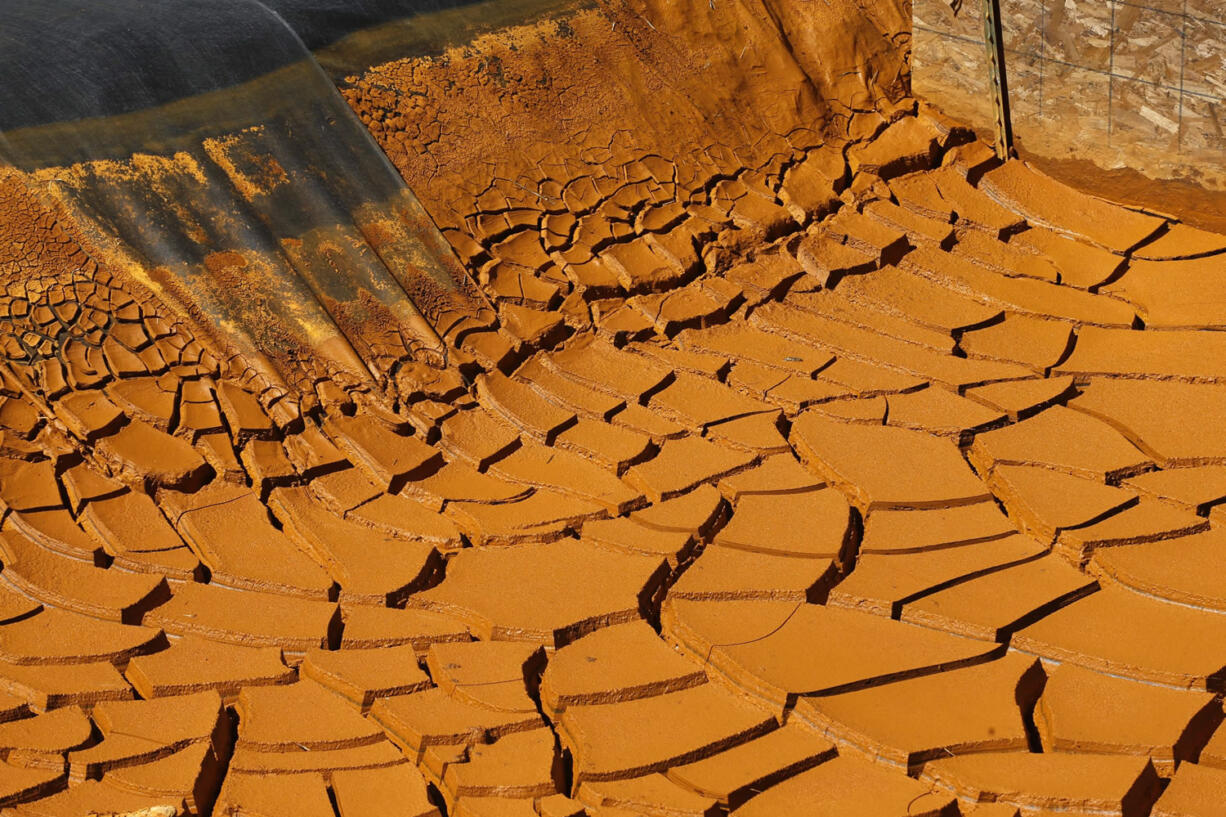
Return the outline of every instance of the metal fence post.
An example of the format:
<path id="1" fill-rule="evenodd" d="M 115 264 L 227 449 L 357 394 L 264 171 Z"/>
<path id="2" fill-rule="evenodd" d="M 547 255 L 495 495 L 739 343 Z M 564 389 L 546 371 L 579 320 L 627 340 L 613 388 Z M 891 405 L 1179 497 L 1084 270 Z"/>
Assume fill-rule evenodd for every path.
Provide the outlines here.
<path id="1" fill-rule="evenodd" d="M 998 157 L 1003 160 L 1016 156 L 1012 129 L 1000 8 L 1000 0 L 983 0 L 983 11 L 985 39 L 991 77 L 995 117 L 995 147 Z"/>

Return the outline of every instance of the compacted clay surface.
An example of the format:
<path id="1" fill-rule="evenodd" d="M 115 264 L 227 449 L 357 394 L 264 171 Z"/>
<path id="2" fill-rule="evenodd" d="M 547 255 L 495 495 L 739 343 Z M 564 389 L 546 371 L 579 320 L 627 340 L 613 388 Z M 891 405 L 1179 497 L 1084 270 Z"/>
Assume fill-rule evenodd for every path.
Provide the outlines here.
<path id="1" fill-rule="evenodd" d="M 817 56 L 780 11 L 764 33 L 716 0 L 677 12 L 592 9 L 485 38 L 439 57 L 401 60 L 346 78 L 342 90 L 449 240 L 498 320 L 449 335 L 445 366 L 404 359 L 366 385 L 327 376 L 275 387 L 249 363 L 78 242 L 75 225 L 14 170 L 0 175 L 0 506 L 0 803 L 6 815 L 179 814 L 459 817 L 919 817 L 1221 816 L 1226 797 L 1226 516 L 1226 237 L 1082 195 L 1015 161 L 1001 164 L 968 131 L 905 95 L 902 28 L 838 2 L 829 15 L 841 49 Z M 682 69 L 705 61 L 723 85 Z"/>

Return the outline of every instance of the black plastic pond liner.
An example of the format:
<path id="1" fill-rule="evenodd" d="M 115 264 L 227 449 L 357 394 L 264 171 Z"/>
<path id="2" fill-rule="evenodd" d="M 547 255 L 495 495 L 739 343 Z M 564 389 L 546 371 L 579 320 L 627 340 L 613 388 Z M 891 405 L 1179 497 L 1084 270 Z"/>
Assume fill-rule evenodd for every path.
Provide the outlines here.
<path id="1" fill-rule="evenodd" d="M 97 250 L 123 265 L 188 314 L 224 333 L 222 340 L 264 360 L 316 354 L 360 377 L 382 377 L 405 355 L 440 361 L 446 348 L 441 338 L 467 322 L 492 319 L 475 287 L 421 205 L 317 63 L 306 43 L 327 44 L 372 24 L 439 4 L 396 2 L 185 0 L 41 0 L 35 4 L 6 0 L 0 4 L 0 160 L 33 174 L 48 194 L 69 207 Z"/>

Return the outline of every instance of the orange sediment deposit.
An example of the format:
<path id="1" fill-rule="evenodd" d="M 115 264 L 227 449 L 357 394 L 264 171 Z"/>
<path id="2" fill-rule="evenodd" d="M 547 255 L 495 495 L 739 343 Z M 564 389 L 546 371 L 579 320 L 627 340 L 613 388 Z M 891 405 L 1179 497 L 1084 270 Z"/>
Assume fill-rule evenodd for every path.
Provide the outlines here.
<path id="1" fill-rule="evenodd" d="M 1226 511 L 1225 237 L 1072 190 L 1021 161 L 998 162 L 970 131 L 907 95 L 909 26 L 903 3 L 638 0 L 578 6 L 335 78 L 341 95 L 409 187 L 391 200 L 327 209 L 324 225 L 202 254 L 197 266 L 173 269 L 105 242 L 73 194 L 156 194 L 192 246 L 213 227 L 256 235 L 185 194 L 209 169 L 251 206 L 312 180 L 264 130 L 209 137 L 197 155 L 135 156 L 30 172 L 0 169 L 0 809 L 15 816 L 72 814 L 531 817 L 1018 817 L 1198 817 L 1218 813 L 1226 791 Z"/>

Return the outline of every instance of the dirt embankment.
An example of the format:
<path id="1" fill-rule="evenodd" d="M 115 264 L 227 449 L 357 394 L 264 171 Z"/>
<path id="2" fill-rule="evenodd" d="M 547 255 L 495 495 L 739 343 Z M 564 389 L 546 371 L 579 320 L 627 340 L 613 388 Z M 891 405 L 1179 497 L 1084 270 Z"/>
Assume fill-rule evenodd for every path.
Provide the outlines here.
<path id="1" fill-rule="evenodd" d="M 393 61 L 349 79 L 342 92 L 440 225 L 456 227 L 493 185 L 511 206 L 521 202 L 530 205 L 596 166 L 614 166 L 631 158 L 660 156 L 679 161 L 683 171 L 734 175 L 798 144 L 809 145 L 827 138 L 862 135 L 881 122 L 868 112 L 887 112 L 906 97 L 911 16 L 903 3 L 801 2 L 794 0 L 638 0 L 627 4 L 605 4 L 484 37 L 440 56 Z"/>

